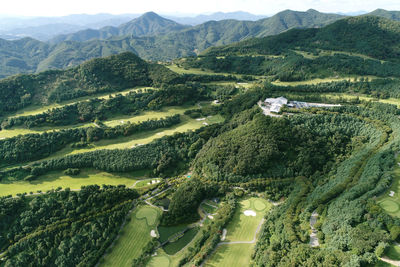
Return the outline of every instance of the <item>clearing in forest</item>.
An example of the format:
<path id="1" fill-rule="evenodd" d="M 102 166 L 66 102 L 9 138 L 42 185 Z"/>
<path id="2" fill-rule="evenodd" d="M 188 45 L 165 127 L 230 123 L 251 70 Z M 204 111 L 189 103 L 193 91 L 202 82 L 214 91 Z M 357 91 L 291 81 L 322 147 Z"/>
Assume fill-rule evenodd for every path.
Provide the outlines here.
<path id="1" fill-rule="evenodd" d="M 64 189 L 69 188 L 72 190 L 76 190 L 84 186 L 96 184 L 100 186 L 104 184 L 109 185 L 125 185 L 129 187 L 133 186 L 137 180 L 142 179 L 146 172 L 142 171 L 127 173 L 111 173 L 89 169 L 84 169 L 79 175 L 73 176 L 66 175 L 59 171 L 51 172 L 32 181 L 10 181 L 6 180 L 0 182 L 0 196 L 13 195 L 20 193 L 31 193 L 29 192 L 37 193 L 39 190 L 43 192 L 61 187 Z M 135 188 L 141 187 L 140 181 Z"/>
<path id="2" fill-rule="evenodd" d="M 379 205 L 389 214 L 396 217 L 400 217 L 400 167 L 398 163 L 400 160 L 400 155 L 399 155 L 396 160 L 396 164 L 393 170 L 393 181 L 392 185 L 378 200 Z M 392 193 L 390 192 L 394 192 L 394 194 Z"/>

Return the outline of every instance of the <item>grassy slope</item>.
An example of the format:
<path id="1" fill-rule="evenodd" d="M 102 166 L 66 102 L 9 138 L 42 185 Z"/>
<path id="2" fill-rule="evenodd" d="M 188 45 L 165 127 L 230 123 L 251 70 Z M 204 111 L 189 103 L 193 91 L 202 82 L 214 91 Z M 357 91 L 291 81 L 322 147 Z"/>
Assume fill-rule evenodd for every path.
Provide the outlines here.
<path id="1" fill-rule="evenodd" d="M 132 266 L 132 260 L 140 256 L 143 247 L 151 240 L 150 231 L 156 229 L 161 212 L 156 208 L 147 206 L 140 207 L 130 215 L 131 219 L 124 227 L 119 238 L 117 240 L 114 246 L 101 262 L 100 266 L 115 266 L 122 267 L 127 266 Z"/>
<path id="2" fill-rule="evenodd" d="M 264 216 L 267 210 L 269 210 L 271 206 L 267 201 L 259 198 L 251 198 L 243 200 L 239 203 L 238 207 L 231 221 L 227 227 L 227 232 L 226 241 L 251 241 L 253 238 L 257 228 L 260 222 Z M 243 212 L 247 210 L 251 210 L 255 211 L 257 215 L 255 217 L 251 216 L 245 216 Z"/>
<path id="3" fill-rule="evenodd" d="M 242 267 L 249 266 L 251 259 L 251 255 L 254 245 L 255 244 L 233 244 L 229 245 L 221 245 L 207 262 L 204 267 Z"/>
<path id="4" fill-rule="evenodd" d="M 239 204 L 237 209 L 232 219 L 227 227 L 227 234 L 225 242 L 234 241 L 252 241 L 255 233 L 260 222 L 272 205 L 264 199 L 251 197 L 251 198 L 242 200 Z M 205 266 L 216 267 L 250 266 L 251 254 L 255 243 L 251 244 L 236 244 L 220 245 L 217 249 L 206 263 Z M 255 217 L 243 215 L 245 210 L 251 210 L 255 211 L 257 215 Z"/>
<path id="5" fill-rule="evenodd" d="M 383 209 L 389 214 L 396 217 L 400 217 L 400 165 L 396 164 L 393 171 L 393 182 L 391 188 L 384 193 L 378 200 L 378 202 Z M 395 193 L 393 197 L 390 197 L 389 194 L 390 191 L 394 191 Z M 397 161 L 398 163 L 400 160 L 400 156 L 398 156 Z"/>
<path id="6" fill-rule="evenodd" d="M 26 192 L 27 193 L 32 192 L 36 193 L 39 189 L 44 192 L 48 190 L 55 189 L 58 187 L 74 189 L 79 189 L 83 186 L 94 184 L 103 185 L 101 184 L 114 185 L 118 185 L 123 184 L 129 187 L 133 186 L 138 179 L 144 179 L 145 171 L 119 174 L 87 169 L 86 170 L 82 170 L 80 174 L 76 176 L 70 176 L 66 175 L 61 172 L 51 172 L 45 175 L 44 175 L 33 181 L 0 181 L 0 196 L 13 195 Z"/>

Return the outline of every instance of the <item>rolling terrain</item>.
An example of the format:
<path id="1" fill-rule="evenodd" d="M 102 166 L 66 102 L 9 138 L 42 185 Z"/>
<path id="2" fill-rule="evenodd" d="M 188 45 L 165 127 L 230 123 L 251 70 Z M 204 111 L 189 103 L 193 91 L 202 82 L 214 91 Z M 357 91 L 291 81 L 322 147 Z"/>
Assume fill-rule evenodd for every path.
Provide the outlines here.
<path id="1" fill-rule="evenodd" d="M 400 114 L 399 103 L 400 22 L 376 16 L 347 17 L 320 28 L 289 30 L 274 36 L 255 38 L 224 46 L 209 48 L 198 56 L 177 59 L 171 64 L 150 63 L 129 52 L 90 61 L 69 69 L 14 76 L 0 81 L 0 101 L 2 109 L 0 143 L 0 263 L 7 266 L 46 265 L 76 266 L 257 266 L 384 266 L 385 262 L 398 260 L 398 244 L 400 240 L 399 189 Z M 285 102 L 276 113 L 269 105 L 276 100 Z"/>

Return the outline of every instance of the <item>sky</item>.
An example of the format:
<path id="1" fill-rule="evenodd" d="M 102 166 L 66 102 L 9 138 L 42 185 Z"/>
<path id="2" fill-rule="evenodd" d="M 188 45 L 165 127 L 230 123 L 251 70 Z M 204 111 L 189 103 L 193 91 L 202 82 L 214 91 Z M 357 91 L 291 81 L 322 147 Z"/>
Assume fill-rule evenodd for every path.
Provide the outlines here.
<path id="1" fill-rule="evenodd" d="M 302 11 L 312 8 L 322 12 L 344 12 L 370 11 L 380 8 L 391 10 L 400 10 L 400 0 L 292 0 L 202 0 L 200 1 L 186 0 L 86 0 L 2 0 L 0 14 L 11 16 L 59 16 L 71 14 L 80 14 L 84 13 L 89 14 L 103 13 L 122 14 L 130 13 L 137 14 L 152 11 L 162 14 L 191 14 L 210 13 L 220 11 L 224 12 L 245 11 L 255 14 L 266 15 L 270 15 L 286 9 Z"/>

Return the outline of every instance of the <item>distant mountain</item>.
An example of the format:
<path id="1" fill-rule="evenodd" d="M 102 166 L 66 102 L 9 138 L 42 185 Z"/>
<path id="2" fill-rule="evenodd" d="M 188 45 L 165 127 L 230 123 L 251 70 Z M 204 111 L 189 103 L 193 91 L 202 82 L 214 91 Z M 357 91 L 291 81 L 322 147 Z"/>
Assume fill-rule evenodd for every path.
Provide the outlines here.
<path id="1" fill-rule="evenodd" d="M 239 20 L 254 21 L 268 17 L 267 15 L 256 15 L 246 12 L 240 11 L 236 11 L 238 12 L 230 12 L 226 13 L 222 12 L 218 12 L 208 15 L 200 15 L 193 17 L 184 17 L 164 16 L 177 22 L 182 24 L 193 25 L 198 25 L 204 23 L 208 21 L 216 21 L 233 19 L 235 20 Z"/>
<path id="2" fill-rule="evenodd" d="M 72 15 L 61 17 L 49 17 L 27 18 L 0 18 L 0 36 L 4 37 L 7 39 L 18 39 L 26 37 L 31 37 L 39 40 L 46 41 L 56 36 L 56 35 L 73 33 L 87 28 L 98 29 L 107 26 L 118 26 L 131 20 L 139 16 L 134 14 L 121 15 L 101 14 L 94 15 L 78 14 L 76 15 Z"/>
<path id="3" fill-rule="evenodd" d="M 181 30 L 188 26 L 181 25 L 171 20 L 162 17 L 153 12 L 149 12 L 144 14 L 138 18 L 132 20 L 118 27 L 104 27 L 98 30 L 88 29 L 84 30 L 71 34 L 65 35 L 61 35 L 56 37 L 51 40 L 52 43 L 59 43 L 63 41 L 85 41 L 93 39 L 106 39 L 110 37 L 116 36 L 120 36 L 129 35 L 138 37 L 169 33 L 169 32 Z"/>
<path id="4" fill-rule="evenodd" d="M 369 15 L 377 16 L 382 17 L 393 20 L 400 21 L 400 11 L 389 11 L 382 9 L 378 9 L 368 14 Z"/>
<path id="5" fill-rule="evenodd" d="M 180 57 L 193 56 L 212 46 L 225 45 L 255 37 L 262 37 L 277 34 L 293 28 L 310 28 L 321 27 L 344 17 L 336 14 L 326 14 L 311 10 L 304 12 L 299 12 L 287 10 L 279 13 L 272 17 L 256 21 L 242 21 L 232 20 L 212 21 L 192 27 L 186 27 L 181 30 L 174 30 L 184 26 L 160 17 L 153 13 L 148 13 L 128 23 L 117 28 L 109 27 L 101 31 L 89 30 L 80 32 L 81 36 L 75 34 L 73 38 L 92 38 L 92 40 L 83 42 L 69 41 L 61 41 L 55 44 L 43 43 L 29 39 L 20 42 L 16 41 L 7 42 L 3 40 L 0 44 L 0 77 L 5 77 L 12 74 L 43 71 L 47 69 L 64 68 L 74 66 L 92 58 L 103 57 L 128 51 L 138 54 L 142 58 L 153 60 L 170 60 Z M 154 36 L 135 37 L 131 35 L 117 36 L 102 40 L 101 39 L 119 32 L 141 34 L 154 34 Z M 21 42 L 32 43 L 32 47 L 19 45 Z M 155 34 L 164 31 L 172 31 L 165 34 Z M 12 47 L 12 54 L 8 47 Z M 99 32 L 104 35 L 99 36 Z"/>

